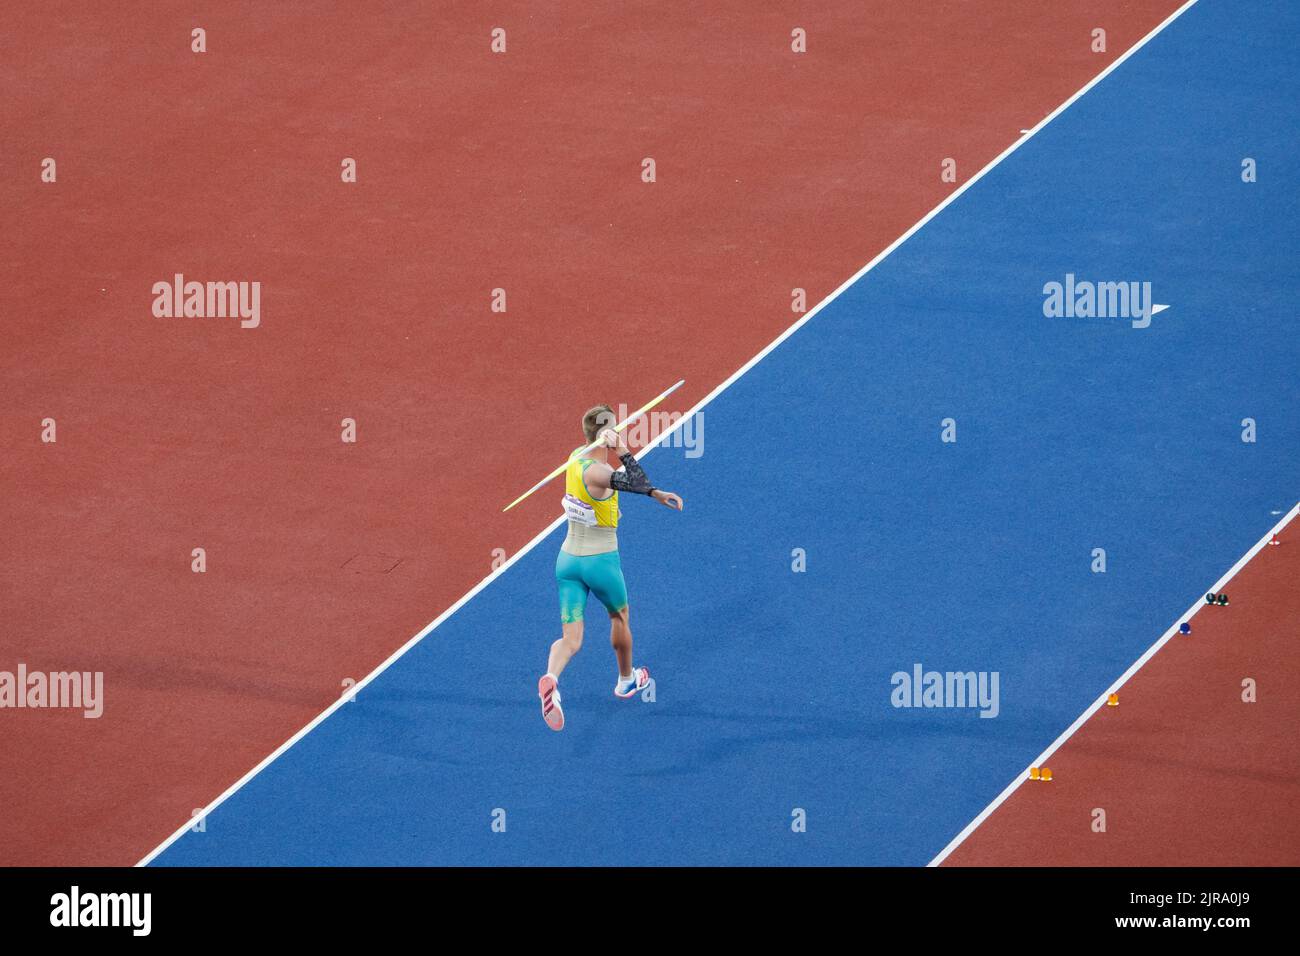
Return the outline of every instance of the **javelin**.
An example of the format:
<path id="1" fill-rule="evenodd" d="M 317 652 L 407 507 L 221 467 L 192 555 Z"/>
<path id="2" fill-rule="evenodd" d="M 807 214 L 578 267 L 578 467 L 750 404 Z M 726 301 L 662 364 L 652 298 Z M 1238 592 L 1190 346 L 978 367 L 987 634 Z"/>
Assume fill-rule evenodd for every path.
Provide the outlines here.
<path id="1" fill-rule="evenodd" d="M 619 432 L 626 428 L 630 423 L 660 403 L 684 384 L 684 380 L 680 380 L 657 397 L 630 415 L 623 422 L 616 425 L 613 430 Z M 549 474 L 526 492 L 504 508 L 502 512 L 508 511 L 542 487 L 562 472 L 569 466 L 567 462 L 556 468 Z M 603 444 L 603 440 L 598 439 L 574 454 L 580 455 Z"/>

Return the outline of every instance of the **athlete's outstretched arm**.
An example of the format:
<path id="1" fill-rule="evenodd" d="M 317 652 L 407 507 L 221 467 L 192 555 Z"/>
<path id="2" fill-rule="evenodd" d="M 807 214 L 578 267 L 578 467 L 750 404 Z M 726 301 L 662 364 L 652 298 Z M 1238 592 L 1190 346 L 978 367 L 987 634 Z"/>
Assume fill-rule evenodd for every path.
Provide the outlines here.
<path id="1" fill-rule="evenodd" d="M 655 488 L 650 482 L 644 471 L 623 440 L 621 435 L 611 429 L 601 432 L 607 447 L 616 448 L 624 469 L 618 472 L 599 462 L 588 469 L 587 478 L 590 484 L 601 490 L 611 490 L 646 495 L 675 510 L 682 510 L 683 500 L 674 493 Z"/>

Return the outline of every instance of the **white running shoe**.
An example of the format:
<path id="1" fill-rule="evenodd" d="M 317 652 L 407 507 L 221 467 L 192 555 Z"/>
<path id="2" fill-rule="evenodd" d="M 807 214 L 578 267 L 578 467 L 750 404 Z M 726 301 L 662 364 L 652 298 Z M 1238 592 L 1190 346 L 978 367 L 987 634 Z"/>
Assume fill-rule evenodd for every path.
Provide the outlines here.
<path id="1" fill-rule="evenodd" d="M 539 681 L 538 690 L 541 703 L 543 716 L 548 726 L 555 731 L 561 731 L 564 726 L 564 716 L 561 704 L 561 696 L 555 679 L 548 674 L 543 676 Z"/>
<path id="2" fill-rule="evenodd" d="M 648 685 L 650 677 L 647 667 L 634 668 L 632 676 L 627 679 L 620 678 L 614 689 L 614 695 L 626 699 L 633 697 Z"/>

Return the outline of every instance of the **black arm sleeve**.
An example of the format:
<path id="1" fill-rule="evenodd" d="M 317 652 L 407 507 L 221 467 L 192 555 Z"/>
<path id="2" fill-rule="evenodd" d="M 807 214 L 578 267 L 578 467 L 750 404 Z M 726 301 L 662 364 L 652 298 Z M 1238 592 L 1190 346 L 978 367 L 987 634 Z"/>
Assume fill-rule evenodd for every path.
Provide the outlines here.
<path id="1" fill-rule="evenodd" d="M 626 471 L 615 471 L 610 478 L 610 487 L 617 491 L 649 495 L 655 490 L 639 463 L 630 452 L 619 457 Z"/>

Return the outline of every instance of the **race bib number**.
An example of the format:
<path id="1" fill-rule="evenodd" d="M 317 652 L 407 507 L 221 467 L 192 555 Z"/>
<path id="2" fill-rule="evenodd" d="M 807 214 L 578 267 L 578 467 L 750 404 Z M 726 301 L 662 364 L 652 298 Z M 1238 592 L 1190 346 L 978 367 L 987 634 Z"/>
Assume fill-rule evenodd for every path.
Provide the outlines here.
<path id="1" fill-rule="evenodd" d="M 596 526 L 598 522 L 594 509 L 591 505 L 572 495 L 566 494 L 562 500 L 566 516 L 571 520 L 587 526 Z"/>

